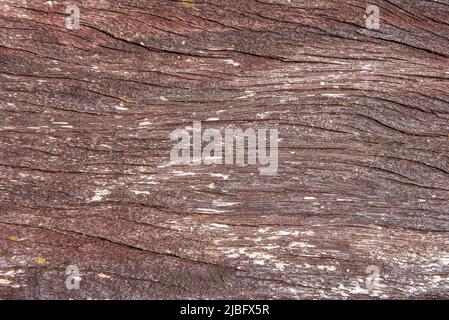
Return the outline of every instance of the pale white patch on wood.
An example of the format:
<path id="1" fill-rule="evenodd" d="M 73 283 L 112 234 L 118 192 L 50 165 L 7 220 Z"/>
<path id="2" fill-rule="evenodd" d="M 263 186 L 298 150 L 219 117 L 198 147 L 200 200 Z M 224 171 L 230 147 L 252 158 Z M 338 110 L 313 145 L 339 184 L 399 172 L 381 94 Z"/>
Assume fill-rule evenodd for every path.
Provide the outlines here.
<path id="1" fill-rule="evenodd" d="M 104 198 L 103 197 L 108 195 L 112 193 L 109 190 L 105 189 L 97 189 L 95 190 L 94 191 L 95 195 L 92 197 L 90 201 L 93 202 L 100 201 Z"/>

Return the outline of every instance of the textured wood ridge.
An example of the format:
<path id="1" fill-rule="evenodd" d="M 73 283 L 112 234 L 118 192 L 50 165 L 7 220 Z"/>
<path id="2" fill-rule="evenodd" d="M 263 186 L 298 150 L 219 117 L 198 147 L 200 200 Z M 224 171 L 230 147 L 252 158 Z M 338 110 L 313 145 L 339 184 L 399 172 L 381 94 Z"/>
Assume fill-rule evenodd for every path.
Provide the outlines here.
<path id="1" fill-rule="evenodd" d="M 148 0 L 29 1 L 0 0 L 0 299 L 118 298 L 123 299 L 212 298 L 288 299 L 449 298 L 449 1 L 370 1 L 380 8 L 380 30 L 370 30 L 365 27 L 366 1 L 237 0 L 167 1 Z M 276 128 L 279 132 L 279 168 L 276 176 L 260 176 L 257 166 L 217 165 L 168 165 L 171 147 L 170 133 L 176 129 L 192 126 L 193 121 L 202 121 L 203 128 Z M 65 9 L 70 3 L 80 6 L 81 29 L 67 30 Z M 80 290 L 68 290 L 65 285 L 67 265 L 77 265 L 81 274 Z M 366 286 L 368 265 L 380 268 L 379 286 L 372 290 Z"/>

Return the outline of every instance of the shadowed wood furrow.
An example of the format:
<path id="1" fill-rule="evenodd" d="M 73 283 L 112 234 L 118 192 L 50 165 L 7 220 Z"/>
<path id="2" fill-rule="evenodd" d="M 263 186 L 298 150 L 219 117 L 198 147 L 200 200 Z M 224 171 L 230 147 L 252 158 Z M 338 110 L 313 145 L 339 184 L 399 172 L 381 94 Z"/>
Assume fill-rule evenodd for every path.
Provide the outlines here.
<path id="1" fill-rule="evenodd" d="M 186 298 L 281 298 L 285 299 L 448 298 L 449 272 L 449 142 L 449 3 L 445 1 L 301 1 L 297 0 L 171 1 L 25 1 L 1 0 L 0 11 L 0 299 L 99 298 L 145 299 Z M 273 176 L 260 175 L 259 165 L 176 165 L 170 164 L 171 134 L 175 129 L 192 128 L 198 120 L 204 129 L 278 129 L 278 172 Z M 81 275 L 80 290 L 68 290 L 65 284 L 68 265 L 77 265 Z M 380 11 L 380 29 L 366 29 L 366 5 L 376 4 Z M 80 8 L 81 29 L 66 28 L 66 7 L 75 4 Z M 376 286 L 372 287 L 373 266 L 379 272 Z"/>

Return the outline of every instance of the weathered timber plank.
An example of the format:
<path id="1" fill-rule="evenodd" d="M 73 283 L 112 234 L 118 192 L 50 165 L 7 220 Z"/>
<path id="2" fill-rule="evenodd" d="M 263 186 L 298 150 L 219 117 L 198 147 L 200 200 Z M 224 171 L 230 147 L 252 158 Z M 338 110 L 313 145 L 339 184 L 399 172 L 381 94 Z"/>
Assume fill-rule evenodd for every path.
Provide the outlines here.
<path id="1" fill-rule="evenodd" d="M 171 1 L 26 1 L 0 0 L 0 299 L 118 298 L 122 299 L 239 298 L 294 299 L 449 298 L 449 142 L 449 1 L 301 1 L 297 0 Z M 170 165 L 171 131 L 191 126 L 194 121 L 202 121 L 203 128 L 276 128 L 279 133 L 279 167 L 275 176 L 260 176 L 258 166 L 216 165 Z M 380 7 L 380 30 L 366 29 L 364 12 L 369 3 Z M 67 265 L 77 265 L 81 274 L 80 290 L 68 290 L 65 285 Z M 66 6 L 76 4 L 80 9 L 81 29 L 66 29 Z M 368 266 L 379 267 L 379 286 L 373 289 L 366 285 Z"/>

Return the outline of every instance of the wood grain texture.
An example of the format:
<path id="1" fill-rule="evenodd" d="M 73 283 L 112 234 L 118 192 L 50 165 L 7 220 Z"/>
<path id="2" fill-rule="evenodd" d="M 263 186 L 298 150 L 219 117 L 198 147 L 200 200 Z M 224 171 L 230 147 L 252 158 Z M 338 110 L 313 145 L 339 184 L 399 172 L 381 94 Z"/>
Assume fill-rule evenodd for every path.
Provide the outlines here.
<path id="1" fill-rule="evenodd" d="M 0 299 L 25 299 L 185 299 L 189 298 L 302 299 L 360 299 L 449 298 L 449 92 L 449 1 L 369 1 L 380 7 L 381 30 L 365 29 L 365 1 L 236 0 L 168 1 L 148 0 L 26 1 L 0 0 Z M 192 125 L 192 121 L 203 121 L 203 128 L 277 128 L 279 132 L 279 168 L 276 176 L 260 176 L 257 166 L 217 165 L 169 166 L 170 131 Z M 65 7 L 76 3 L 81 11 L 81 30 L 67 30 Z M 82 279 L 79 291 L 65 288 L 66 265 L 78 265 Z M 373 290 L 366 288 L 366 268 L 372 264 L 380 269 L 380 287 Z"/>

